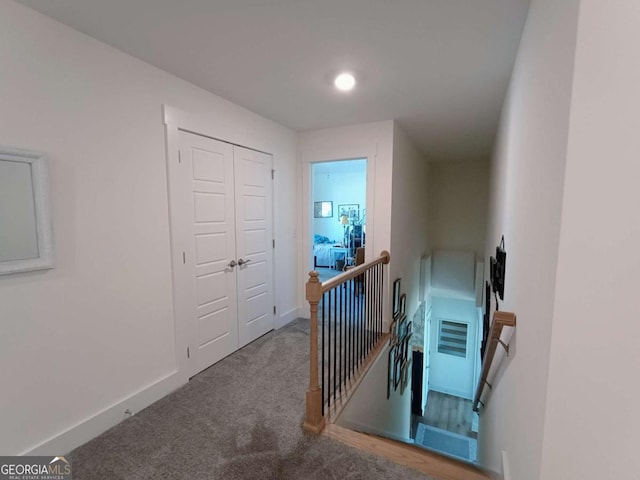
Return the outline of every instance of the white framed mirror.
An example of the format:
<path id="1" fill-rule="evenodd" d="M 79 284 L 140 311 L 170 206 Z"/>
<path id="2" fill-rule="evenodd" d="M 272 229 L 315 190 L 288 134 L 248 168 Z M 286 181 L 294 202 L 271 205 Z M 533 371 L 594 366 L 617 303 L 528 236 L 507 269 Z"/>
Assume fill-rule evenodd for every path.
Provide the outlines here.
<path id="1" fill-rule="evenodd" d="M 49 180 L 46 156 L 42 153 L 0 146 L 0 274 L 7 274 L 19 272 L 53 268 L 54 263 Z"/>

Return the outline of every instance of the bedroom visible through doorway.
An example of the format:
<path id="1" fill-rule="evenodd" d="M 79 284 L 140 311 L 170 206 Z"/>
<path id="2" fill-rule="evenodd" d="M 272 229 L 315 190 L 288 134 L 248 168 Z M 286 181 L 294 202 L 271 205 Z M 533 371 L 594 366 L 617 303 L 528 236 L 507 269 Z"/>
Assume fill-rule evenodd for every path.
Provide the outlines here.
<path id="1" fill-rule="evenodd" d="M 316 163 L 312 164 L 312 192 L 311 197 L 313 217 L 312 219 L 313 269 L 319 272 L 321 282 L 337 275 L 350 266 L 363 261 L 366 236 L 366 215 L 367 159 L 354 159 Z"/>

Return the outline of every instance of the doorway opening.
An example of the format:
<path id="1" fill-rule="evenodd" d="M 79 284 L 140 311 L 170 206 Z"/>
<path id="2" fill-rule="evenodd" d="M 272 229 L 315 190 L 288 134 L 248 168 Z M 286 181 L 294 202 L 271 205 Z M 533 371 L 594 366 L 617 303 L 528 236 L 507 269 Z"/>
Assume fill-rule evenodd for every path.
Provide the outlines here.
<path id="1" fill-rule="evenodd" d="M 312 233 L 312 269 L 318 271 L 320 281 L 325 281 L 341 273 L 350 266 L 363 262 L 366 237 L 366 221 L 367 159 L 341 160 L 313 163 L 311 173 L 311 209 L 313 216 L 311 221 Z"/>
<path id="2" fill-rule="evenodd" d="M 472 401 L 480 372 L 480 344 L 482 336 L 482 324 L 481 301 L 483 262 L 477 261 L 473 252 L 437 250 L 422 262 L 421 287 L 424 293 L 419 315 L 424 319 L 423 342 L 422 352 L 414 352 L 414 360 L 420 367 L 416 368 L 412 392 L 416 401 L 412 404 L 412 416 L 411 435 L 416 445 L 472 463 L 477 459 L 478 416 L 473 411 Z"/>

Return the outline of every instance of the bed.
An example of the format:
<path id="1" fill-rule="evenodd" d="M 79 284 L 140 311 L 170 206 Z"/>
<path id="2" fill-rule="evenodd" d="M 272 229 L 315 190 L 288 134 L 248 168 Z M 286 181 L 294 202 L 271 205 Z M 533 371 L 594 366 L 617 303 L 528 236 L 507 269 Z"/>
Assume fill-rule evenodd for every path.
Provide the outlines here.
<path id="1" fill-rule="evenodd" d="M 331 240 L 327 237 L 319 235 L 315 235 L 314 238 L 313 250 L 314 260 L 314 268 L 319 267 L 332 267 L 332 254 L 331 249 L 339 243 L 334 240 Z"/>

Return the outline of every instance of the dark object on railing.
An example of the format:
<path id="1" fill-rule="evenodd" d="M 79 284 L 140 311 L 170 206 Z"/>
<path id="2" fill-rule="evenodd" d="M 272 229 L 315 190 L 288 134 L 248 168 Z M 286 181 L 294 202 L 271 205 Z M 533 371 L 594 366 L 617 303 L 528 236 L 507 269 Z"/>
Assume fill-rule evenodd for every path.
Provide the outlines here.
<path id="1" fill-rule="evenodd" d="M 508 354 L 509 350 L 508 346 L 503 343 L 500 337 L 504 326 L 515 327 L 516 323 L 516 317 L 514 313 L 501 311 L 496 311 L 493 316 L 493 320 L 489 334 L 489 338 L 487 346 L 486 355 L 483 362 L 482 369 L 473 403 L 473 410 L 478 412 L 479 408 L 478 404 L 482 403 L 481 399 L 483 391 L 485 385 L 491 386 L 488 382 L 488 376 L 498 344 L 500 344 L 504 347 Z"/>
<path id="2" fill-rule="evenodd" d="M 349 385 L 352 378 L 362 365 L 383 334 L 383 305 L 384 265 L 389 263 L 390 257 L 388 252 L 382 252 L 379 258 L 348 270 L 324 283 L 319 283 L 318 272 L 312 271 L 306 286 L 307 299 L 310 305 L 310 385 L 307 394 L 306 416 L 304 424 L 305 429 L 318 433 L 324 426 L 325 409 L 340 400 Z"/>
<path id="3" fill-rule="evenodd" d="M 489 282 L 485 282 L 485 311 L 483 317 L 483 336 L 481 344 L 481 349 L 480 353 L 481 357 L 481 361 L 484 361 L 485 354 L 487 341 L 489 336 L 490 324 L 491 298 L 491 288 Z"/>
<path id="4" fill-rule="evenodd" d="M 501 300 L 504 300 L 505 277 L 506 265 L 506 252 L 504 248 L 504 236 L 502 236 L 500 244 L 496 248 L 496 257 L 490 257 L 490 276 L 493 292 L 499 296 Z"/>
<path id="5" fill-rule="evenodd" d="M 411 390 L 412 394 L 411 399 L 411 413 L 415 415 L 421 416 L 423 415 L 422 404 L 423 368 L 423 352 L 417 351 L 412 351 L 412 383 Z"/>

